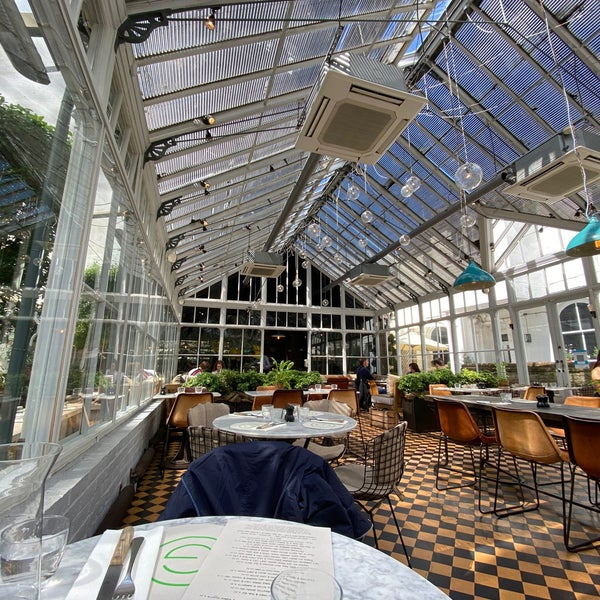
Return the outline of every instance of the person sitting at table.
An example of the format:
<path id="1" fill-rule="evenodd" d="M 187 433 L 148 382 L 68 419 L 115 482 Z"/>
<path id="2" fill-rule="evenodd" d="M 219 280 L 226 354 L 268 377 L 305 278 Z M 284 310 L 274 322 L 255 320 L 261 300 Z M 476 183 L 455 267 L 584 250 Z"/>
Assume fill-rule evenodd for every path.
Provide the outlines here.
<path id="1" fill-rule="evenodd" d="M 591 381 L 593 386 L 595 390 L 595 396 L 600 396 L 600 351 L 597 356 L 596 361 L 591 370 Z"/>
<path id="2" fill-rule="evenodd" d="M 212 372 L 213 374 L 217 374 L 221 372 L 225 367 L 224 363 L 222 360 L 218 360 L 214 363 Z"/>
<path id="3" fill-rule="evenodd" d="M 408 373 L 419 373 L 420 371 L 420 369 L 417 363 L 413 362 L 412 362 L 408 364 Z"/>
<path id="4" fill-rule="evenodd" d="M 431 365 L 435 371 L 436 370 L 447 368 L 444 362 L 440 359 L 435 359 L 431 362 Z"/>
<path id="5" fill-rule="evenodd" d="M 207 372 L 209 365 L 208 361 L 204 360 L 203 360 L 197 367 L 190 370 L 187 375 L 186 379 L 188 379 L 204 372 Z"/>

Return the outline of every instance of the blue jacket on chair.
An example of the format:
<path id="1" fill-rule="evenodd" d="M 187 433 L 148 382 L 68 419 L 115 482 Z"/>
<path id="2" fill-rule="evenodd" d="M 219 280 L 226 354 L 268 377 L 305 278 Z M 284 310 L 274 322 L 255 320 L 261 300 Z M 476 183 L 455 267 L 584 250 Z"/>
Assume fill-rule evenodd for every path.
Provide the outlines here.
<path id="1" fill-rule="evenodd" d="M 321 458 L 306 449 L 283 442 L 258 441 L 220 447 L 192 462 L 167 504 L 159 520 L 198 516 L 250 516 L 274 518 L 330 528 L 335 532 L 357 539 L 362 537 L 371 527 L 370 521 L 358 507 L 331 467 Z"/>

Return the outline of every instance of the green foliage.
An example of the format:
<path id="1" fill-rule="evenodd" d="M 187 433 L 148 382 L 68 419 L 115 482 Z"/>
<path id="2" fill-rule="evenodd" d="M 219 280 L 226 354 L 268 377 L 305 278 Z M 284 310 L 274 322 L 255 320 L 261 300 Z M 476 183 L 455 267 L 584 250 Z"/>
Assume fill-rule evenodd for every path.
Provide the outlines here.
<path id="1" fill-rule="evenodd" d="M 237 374 L 237 382 L 235 388 L 235 390 L 242 392 L 256 390 L 257 387 L 265 384 L 265 375 L 266 374 L 251 370 Z"/>
<path id="2" fill-rule="evenodd" d="M 417 396 L 422 396 L 428 393 L 430 384 L 444 384 L 453 387 L 465 384 L 485 384 L 489 387 L 493 387 L 497 386 L 497 375 L 488 371 L 479 372 L 464 368 L 456 375 L 448 368 L 430 371 L 406 374 L 398 379 L 398 388 L 406 394 L 413 394 Z"/>
<path id="3" fill-rule="evenodd" d="M 276 385 L 284 389 L 292 389 L 292 381 L 295 377 L 293 369 L 294 365 L 294 362 L 290 360 L 285 360 L 278 362 L 273 359 L 273 367 L 266 376 L 265 381 L 266 385 Z"/>
<path id="4" fill-rule="evenodd" d="M 185 387 L 206 387 L 208 391 L 215 392 L 219 391 L 219 380 L 217 375 L 209 372 L 204 372 L 189 378 L 185 382 Z"/>

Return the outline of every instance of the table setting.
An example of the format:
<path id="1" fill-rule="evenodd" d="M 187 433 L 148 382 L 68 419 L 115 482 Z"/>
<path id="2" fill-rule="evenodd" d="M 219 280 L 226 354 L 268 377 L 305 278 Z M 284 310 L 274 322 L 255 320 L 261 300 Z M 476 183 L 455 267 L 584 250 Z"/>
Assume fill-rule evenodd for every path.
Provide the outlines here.
<path id="1" fill-rule="evenodd" d="M 373 600 L 381 598 L 392 600 L 436 600 L 448 597 L 425 579 L 400 562 L 364 543 L 333 532 L 328 528 L 257 517 L 195 517 L 136 526 L 128 540 L 143 539 L 132 570 L 132 578 L 135 590 L 128 598 L 139 600 L 292 600 L 300 587 L 310 590 L 310 600 Z M 58 570 L 42 589 L 42 600 L 71 600 L 83 598 L 91 600 L 112 600 L 118 596 L 98 596 L 123 530 L 107 530 L 104 534 L 69 545 Z M 119 582 L 128 566 L 129 551 L 119 569 Z"/>

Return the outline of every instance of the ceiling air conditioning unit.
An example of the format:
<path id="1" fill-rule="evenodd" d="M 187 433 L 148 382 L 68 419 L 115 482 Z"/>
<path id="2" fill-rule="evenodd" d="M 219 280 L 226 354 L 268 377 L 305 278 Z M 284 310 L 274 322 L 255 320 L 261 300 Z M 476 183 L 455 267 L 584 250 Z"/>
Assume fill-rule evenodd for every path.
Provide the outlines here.
<path id="1" fill-rule="evenodd" d="M 582 166 L 585 172 L 587 186 L 600 179 L 600 136 L 584 130 L 575 130 L 575 145 L 571 131 L 566 131 L 555 135 L 536 149 L 529 152 L 514 163 L 516 182 L 506 187 L 503 191 L 522 198 L 544 202 L 556 202 L 583 189 Z"/>
<path id="2" fill-rule="evenodd" d="M 285 265 L 283 265 L 283 256 L 279 254 L 255 251 L 248 251 L 244 257 L 244 261 L 241 268 L 241 274 L 247 276 L 274 278 L 278 276 L 285 271 Z"/>
<path id="3" fill-rule="evenodd" d="M 399 68 L 370 59 L 362 55 L 348 53 L 333 58 L 321 75 L 321 84 L 317 85 L 308 103 L 309 109 L 296 144 L 297 148 L 344 159 L 348 161 L 375 164 L 425 105 L 425 98 L 409 93 L 405 85 L 403 74 Z"/>
<path id="4" fill-rule="evenodd" d="M 392 277 L 388 266 L 367 263 L 369 264 L 364 264 L 358 265 L 351 270 L 349 274 L 350 279 L 349 283 L 353 285 L 374 286 L 381 284 Z"/>

